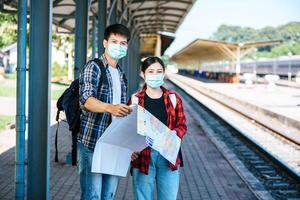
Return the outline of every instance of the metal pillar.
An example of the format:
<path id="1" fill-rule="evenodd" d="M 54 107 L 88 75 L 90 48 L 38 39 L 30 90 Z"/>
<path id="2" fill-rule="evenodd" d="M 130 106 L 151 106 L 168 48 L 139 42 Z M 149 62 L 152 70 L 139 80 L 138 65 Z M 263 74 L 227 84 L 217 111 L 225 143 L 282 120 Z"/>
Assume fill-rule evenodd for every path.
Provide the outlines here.
<path id="1" fill-rule="evenodd" d="M 161 36 L 162 35 L 158 34 L 157 34 L 156 38 L 157 36 L 156 45 L 155 52 L 155 56 L 161 56 L 161 44 L 162 46 L 161 42 L 162 44 L 161 40 Z"/>
<path id="2" fill-rule="evenodd" d="M 92 58 L 95 58 L 96 57 L 97 47 L 97 27 L 96 18 L 97 17 L 93 16 L 93 20 L 92 35 Z"/>
<path id="3" fill-rule="evenodd" d="M 114 24 L 116 23 L 117 19 L 117 1 L 119 0 L 111 0 L 111 5 L 110 3 L 111 7 L 110 5 L 110 11 L 108 17 L 108 21 L 109 25 Z"/>
<path id="4" fill-rule="evenodd" d="M 104 33 L 106 26 L 107 3 L 106 0 L 98 0 L 98 57 L 100 57 L 104 52 L 103 42 L 104 38 Z"/>
<path id="5" fill-rule="evenodd" d="M 236 68 L 235 72 L 236 70 L 236 75 L 239 76 L 240 72 L 240 60 L 241 56 L 240 47 L 237 47 L 236 62 Z"/>
<path id="6" fill-rule="evenodd" d="M 82 68 L 86 63 L 87 55 L 88 34 L 87 29 L 88 31 L 88 15 L 89 1 L 87 0 L 76 0 L 75 25 L 75 52 L 74 77 L 75 79 L 79 77 L 79 74 Z"/>
<path id="7" fill-rule="evenodd" d="M 27 199 L 50 199 L 50 192 L 49 188 L 50 184 L 50 122 L 50 97 L 51 57 L 52 13 L 52 0 L 46 0 L 42 1 L 38 0 L 30 0 L 30 57 L 29 80 L 29 114 L 28 137 L 28 178 Z"/>
<path id="8" fill-rule="evenodd" d="M 17 61 L 17 99 L 16 108 L 17 112 L 16 119 L 16 141 L 15 164 L 15 199 L 24 199 L 25 191 L 25 169 L 24 165 L 25 157 L 25 140 L 26 120 L 26 116 L 25 112 L 26 108 L 26 48 L 27 14 L 27 0 L 18 0 L 18 26 Z"/>

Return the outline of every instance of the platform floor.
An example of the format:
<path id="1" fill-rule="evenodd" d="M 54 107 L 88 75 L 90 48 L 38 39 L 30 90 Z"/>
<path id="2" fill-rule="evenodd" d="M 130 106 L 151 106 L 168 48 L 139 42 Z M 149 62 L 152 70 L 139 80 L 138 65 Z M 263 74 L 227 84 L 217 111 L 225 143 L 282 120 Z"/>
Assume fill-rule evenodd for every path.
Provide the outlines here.
<path id="1" fill-rule="evenodd" d="M 178 199 L 187 200 L 193 199 L 194 200 L 216 200 L 220 199 L 229 200 L 239 200 L 256 199 L 255 195 L 249 190 L 247 186 L 203 131 L 196 121 L 193 119 L 190 106 L 186 106 L 186 112 L 188 124 L 188 132 L 183 141 L 182 148 L 184 162 L 184 166 L 181 170 L 180 190 L 179 189 Z M 71 139 L 70 134 L 66 130 L 66 126 L 61 126 L 59 139 L 60 163 L 54 163 L 54 134 L 56 129 L 56 125 L 52 125 L 52 132 L 51 157 L 51 195 L 52 199 L 80 199 L 80 194 L 79 177 L 77 173 L 77 168 L 65 163 L 65 158 L 71 147 L 70 143 Z M 0 200 L 14 199 L 14 161 L 15 147 L 7 148 L 3 142 L 0 148 Z M 116 196 L 116 199 L 133 199 L 131 176 L 126 178 L 121 178 Z M 7 141 L 8 146 L 15 142 L 14 131 L 8 131 L 0 134 L 0 141 Z"/>
<path id="2" fill-rule="evenodd" d="M 268 85 L 264 84 L 256 84 L 250 85 L 240 84 L 222 83 L 209 80 L 205 79 L 197 79 L 202 82 L 207 84 L 204 86 L 212 89 L 224 94 L 249 103 L 262 107 L 271 111 L 296 120 L 300 122 L 300 88 L 281 86 L 268 87 Z"/>

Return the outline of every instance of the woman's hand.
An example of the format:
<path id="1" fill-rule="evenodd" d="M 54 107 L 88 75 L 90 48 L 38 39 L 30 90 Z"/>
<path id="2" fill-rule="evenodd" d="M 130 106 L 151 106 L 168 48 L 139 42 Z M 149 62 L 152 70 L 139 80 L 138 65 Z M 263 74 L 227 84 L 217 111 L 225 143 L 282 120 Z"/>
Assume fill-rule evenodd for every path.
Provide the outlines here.
<path id="1" fill-rule="evenodd" d="M 131 156 L 131 160 L 133 161 L 137 159 L 139 156 L 140 152 L 133 152 Z"/>

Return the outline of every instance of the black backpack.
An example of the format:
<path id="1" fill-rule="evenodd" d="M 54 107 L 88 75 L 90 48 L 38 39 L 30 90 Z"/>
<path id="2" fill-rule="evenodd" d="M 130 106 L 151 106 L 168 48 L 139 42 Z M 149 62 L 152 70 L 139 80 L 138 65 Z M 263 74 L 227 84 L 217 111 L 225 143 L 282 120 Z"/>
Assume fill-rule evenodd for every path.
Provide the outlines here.
<path id="1" fill-rule="evenodd" d="M 79 103 L 79 78 L 76 78 L 71 84 L 64 92 L 59 98 L 56 105 L 58 110 L 57 109 L 56 119 L 57 123 L 58 123 L 56 132 L 55 141 L 55 162 L 58 162 L 58 150 L 57 141 L 59 125 L 59 116 L 61 111 L 64 111 L 66 117 L 66 121 L 69 125 L 69 129 L 72 133 L 72 165 L 76 165 L 77 149 L 77 134 L 79 133 L 80 129 L 80 116 L 82 111 L 81 110 Z M 102 83 L 107 83 L 107 80 L 105 68 L 101 60 L 100 60 L 96 58 L 95 59 L 88 61 L 90 62 L 95 61 L 100 68 L 101 70 L 101 75 L 98 87 L 98 92 Z"/>

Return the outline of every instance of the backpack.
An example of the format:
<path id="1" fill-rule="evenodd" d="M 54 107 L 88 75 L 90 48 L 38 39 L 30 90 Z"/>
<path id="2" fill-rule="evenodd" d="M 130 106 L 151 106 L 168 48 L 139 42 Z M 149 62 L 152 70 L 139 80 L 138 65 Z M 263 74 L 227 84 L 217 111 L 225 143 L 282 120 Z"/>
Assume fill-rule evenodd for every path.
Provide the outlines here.
<path id="1" fill-rule="evenodd" d="M 64 111 L 66 117 L 66 121 L 69 125 L 69 129 L 72 133 L 72 165 L 76 165 L 77 139 L 77 134 L 79 133 L 80 129 L 80 116 L 82 112 L 79 103 L 79 78 L 76 78 L 71 84 L 63 93 L 59 98 L 56 105 L 57 109 L 56 120 L 58 124 L 57 127 L 55 139 L 55 162 L 58 162 L 58 148 L 57 141 L 59 126 L 59 116 L 61 111 Z M 98 87 L 98 92 L 100 88 L 100 85 L 107 82 L 107 80 L 105 68 L 102 62 L 102 61 L 97 58 L 93 59 L 88 62 L 89 63 L 93 61 L 100 67 L 101 73 L 100 79 Z"/>

